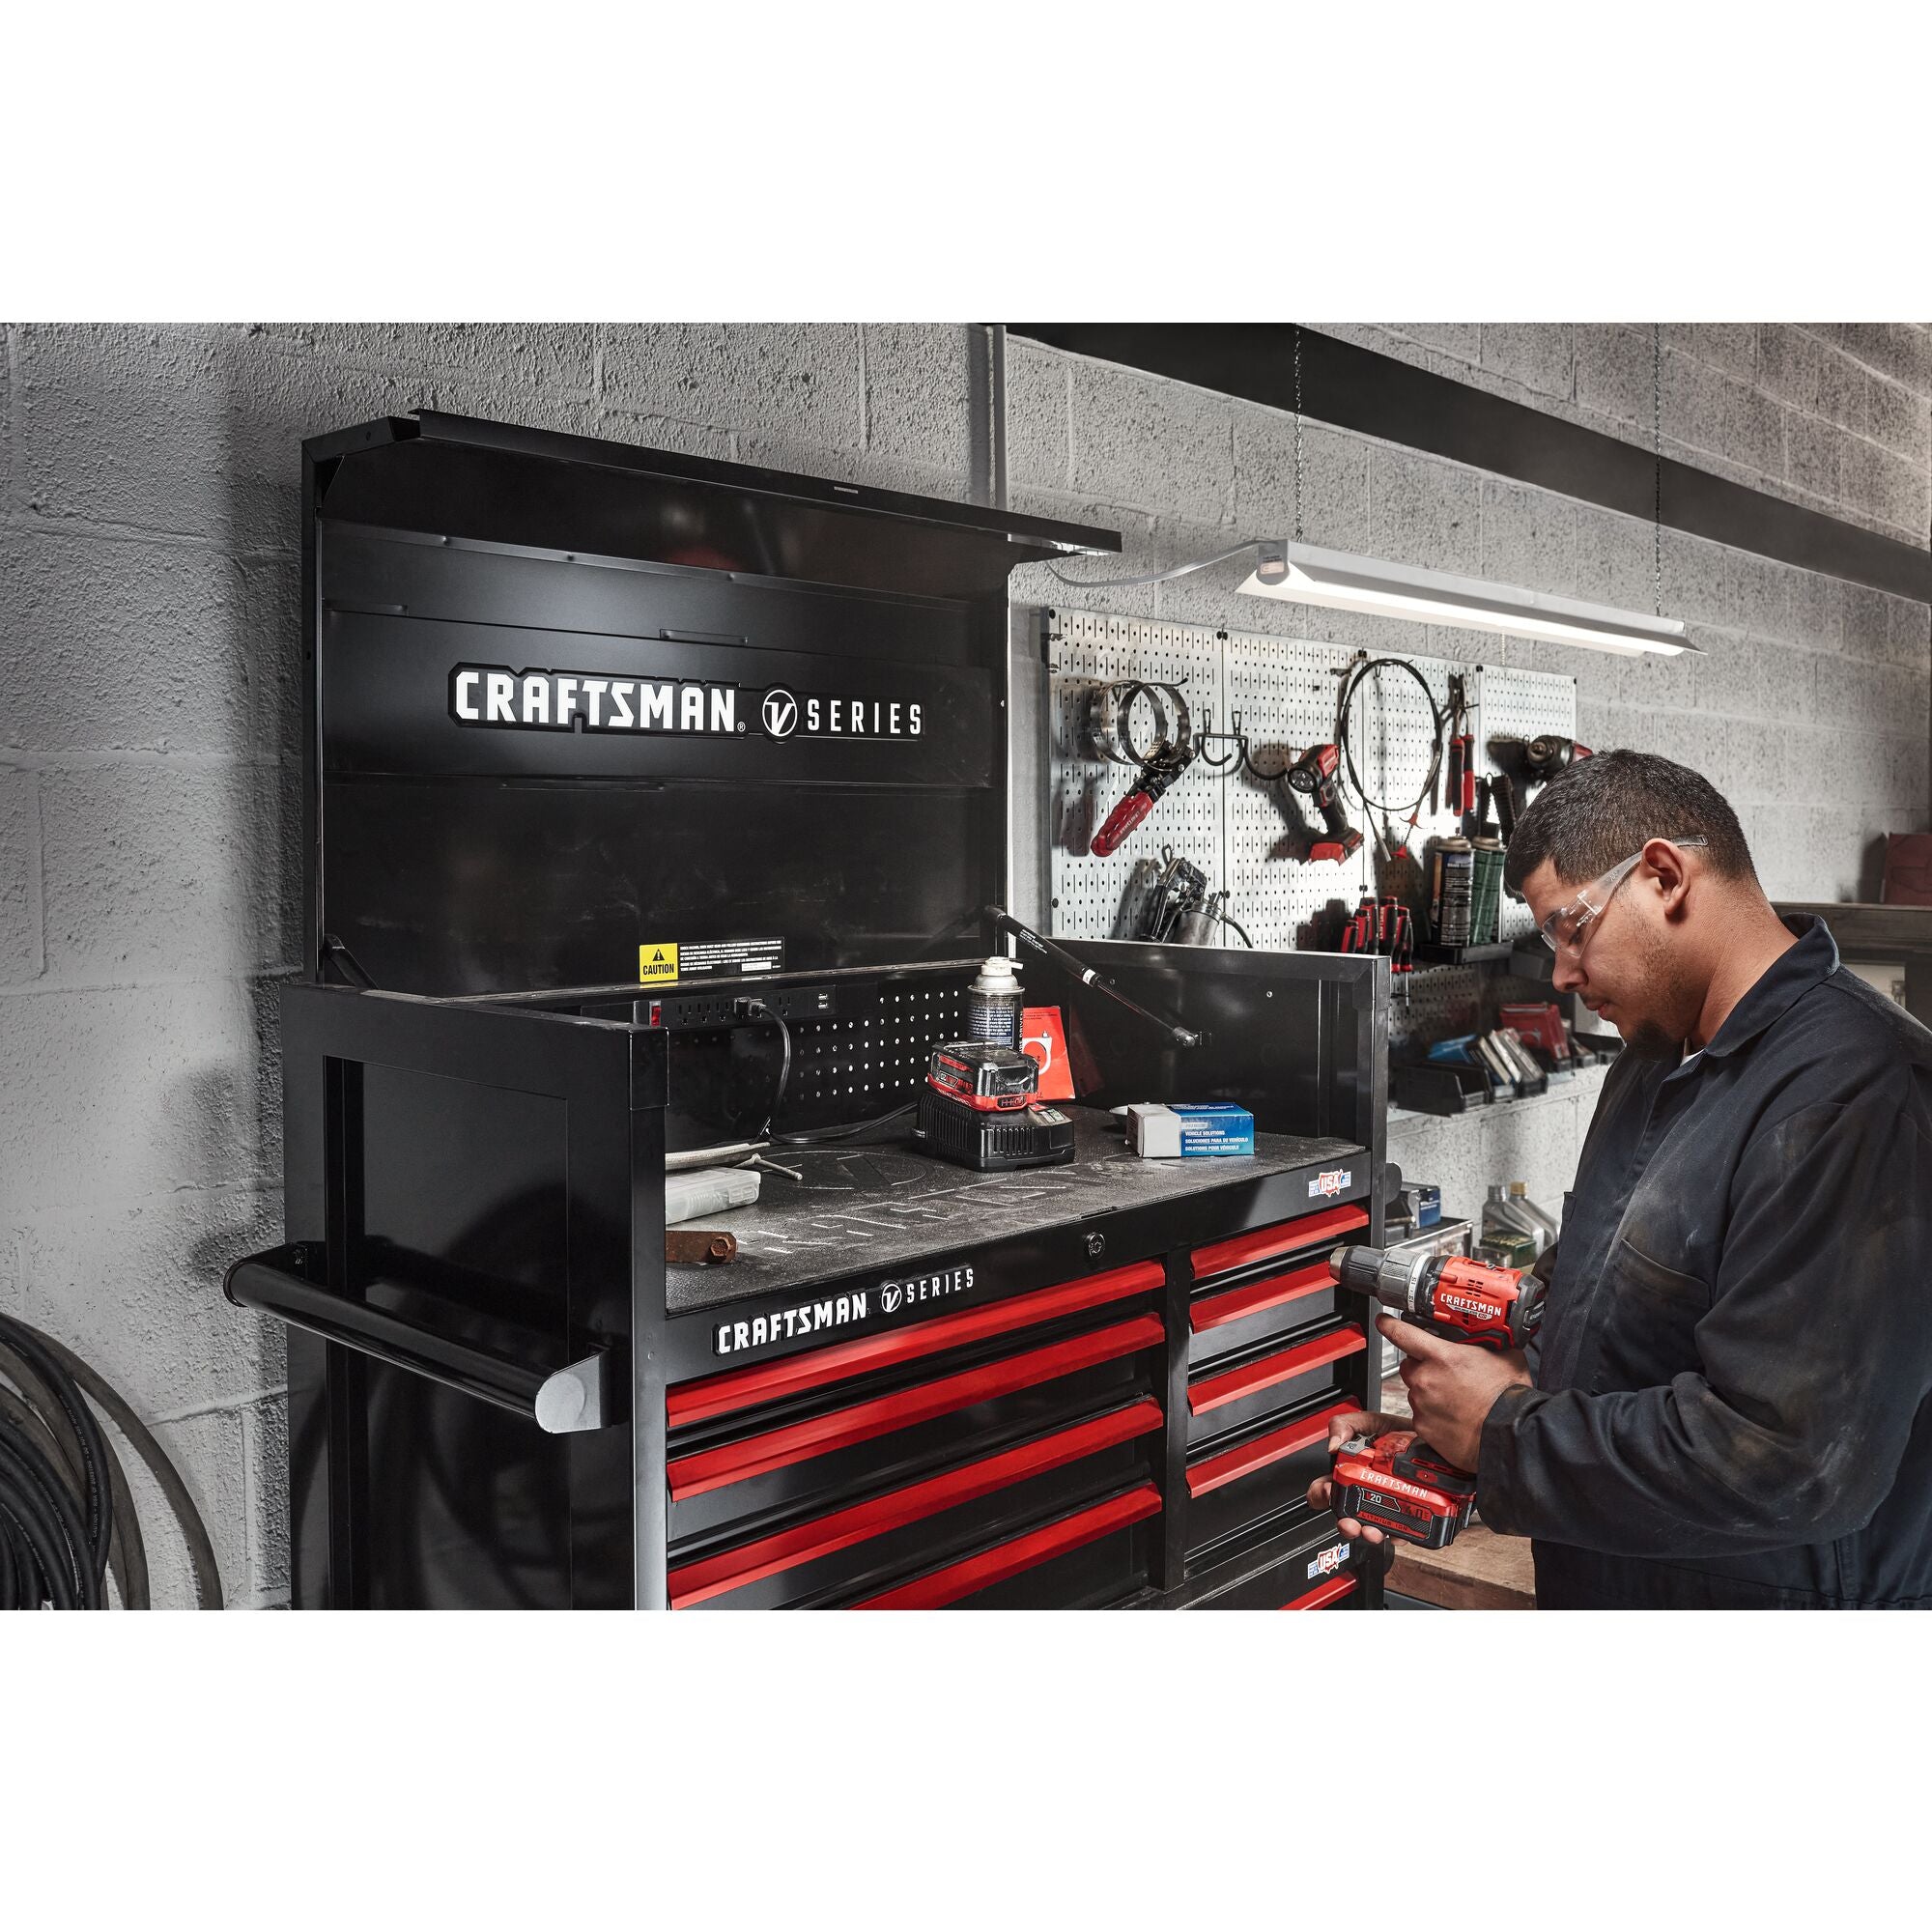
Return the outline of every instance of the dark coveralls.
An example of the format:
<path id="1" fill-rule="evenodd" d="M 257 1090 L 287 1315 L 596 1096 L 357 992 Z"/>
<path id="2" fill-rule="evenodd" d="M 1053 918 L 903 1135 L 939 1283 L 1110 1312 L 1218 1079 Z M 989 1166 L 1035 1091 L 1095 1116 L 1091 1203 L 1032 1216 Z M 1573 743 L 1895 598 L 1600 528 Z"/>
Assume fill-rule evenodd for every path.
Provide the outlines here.
<path id="1" fill-rule="evenodd" d="M 1533 1537 L 1540 1607 L 1932 1607 L 1932 1034 L 1840 965 L 1834 941 L 1820 920 L 1787 921 L 1800 939 L 1745 996 L 1702 1053 L 1681 1066 L 1624 1054 L 1608 1073 L 1563 1220 L 1529 1388 L 1507 1389 L 1490 1411 L 1480 1439 L 1478 1509 L 1495 1530 Z"/>

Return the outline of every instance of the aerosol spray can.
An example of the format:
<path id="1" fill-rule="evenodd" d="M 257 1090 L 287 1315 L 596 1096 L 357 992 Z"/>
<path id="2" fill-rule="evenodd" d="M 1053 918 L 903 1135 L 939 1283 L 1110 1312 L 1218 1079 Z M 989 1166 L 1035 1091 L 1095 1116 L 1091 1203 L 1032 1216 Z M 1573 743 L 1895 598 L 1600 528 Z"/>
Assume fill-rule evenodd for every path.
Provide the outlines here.
<path id="1" fill-rule="evenodd" d="M 986 956 L 966 995 L 966 1035 L 970 1040 L 1020 1049 L 1025 995 L 1012 960 L 1002 955 Z"/>
<path id="2" fill-rule="evenodd" d="M 1437 944 L 1462 947 L 1470 943 L 1473 880 L 1473 854 L 1470 841 L 1459 836 L 1432 840 L 1431 868 L 1431 917 Z"/>

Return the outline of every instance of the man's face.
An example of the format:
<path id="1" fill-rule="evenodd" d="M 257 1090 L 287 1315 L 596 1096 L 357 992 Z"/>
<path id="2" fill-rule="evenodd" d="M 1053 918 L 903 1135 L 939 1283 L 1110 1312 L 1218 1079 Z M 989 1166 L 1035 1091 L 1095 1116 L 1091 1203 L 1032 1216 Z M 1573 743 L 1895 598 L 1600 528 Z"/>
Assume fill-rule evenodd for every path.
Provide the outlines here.
<path id="1" fill-rule="evenodd" d="M 1674 1058 L 1695 1022 L 1700 1003 L 1681 926 L 1667 920 L 1655 872 L 1640 862 L 1605 902 L 1599 893 L 1590 895 L 1603 908 L 1582 926 L 1577 947 L 1560 944 L 1555 955 L 1553 983 L 1557 992 L 1576 992 L 1583 1006 L 1614 1027 L 1633 1051 L 1644 1057 Z M 1554 910 L 1573 904 L 1595 882 L 1560 880 L 1548 860 L 1524 883 L 1524 895 L 1539 924 Z"/>

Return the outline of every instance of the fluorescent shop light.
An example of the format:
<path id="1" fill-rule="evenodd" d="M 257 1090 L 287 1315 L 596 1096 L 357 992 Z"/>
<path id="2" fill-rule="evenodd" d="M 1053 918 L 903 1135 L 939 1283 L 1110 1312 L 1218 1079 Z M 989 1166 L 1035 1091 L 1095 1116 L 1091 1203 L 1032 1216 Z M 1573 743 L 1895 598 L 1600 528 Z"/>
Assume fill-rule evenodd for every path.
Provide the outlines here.
<path id="1" fill-rule="evenodd" d="M 1694 652 L 1682 622 L 1636 611 L 1535 592 L 1524 588 L 1298 544 L 1263 545 L 1259 566 L 1239 587 L 1243 594 L 1453 627 L 1502 633 L 1628 655 Z"/>

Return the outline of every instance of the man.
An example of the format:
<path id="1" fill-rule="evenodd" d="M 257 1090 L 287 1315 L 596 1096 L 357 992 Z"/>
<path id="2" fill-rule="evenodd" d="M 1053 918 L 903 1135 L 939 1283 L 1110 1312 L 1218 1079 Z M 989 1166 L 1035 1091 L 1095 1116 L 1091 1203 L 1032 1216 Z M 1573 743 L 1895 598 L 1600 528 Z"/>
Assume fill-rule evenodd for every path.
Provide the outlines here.
<path id="1" fill-rule="evenodd" d="M 1814 918 L 1781 922 L 1762 894 L 1735 813 L 1701 775 L 1649 754 L 1616 751 L 1579 761 L 1549 784 L 1519 821 L 1505 880 L 1530 906 L 1555 954 L 1554 985 L 1616 1027 L 1628 1045 L 1606 1077 L 1555 1247 L 1537 1264 L 1549 1281 L 1543 1327 L 1527 1358 L 1446 1343 L 1388 1317 L 1378 1324 L 1403 1351 L 1414 1423 L 1358 1415 L 1335 1423 L 1330 1435 L 1411 1426 L 1443 1456 L 1477 1474 L 1479 1513 L 1495 1531 L 1533 1537 L 1540 1607 L 1932 1607 L 1932 1034 L 1840 965 L 1829 929 Z"/>

